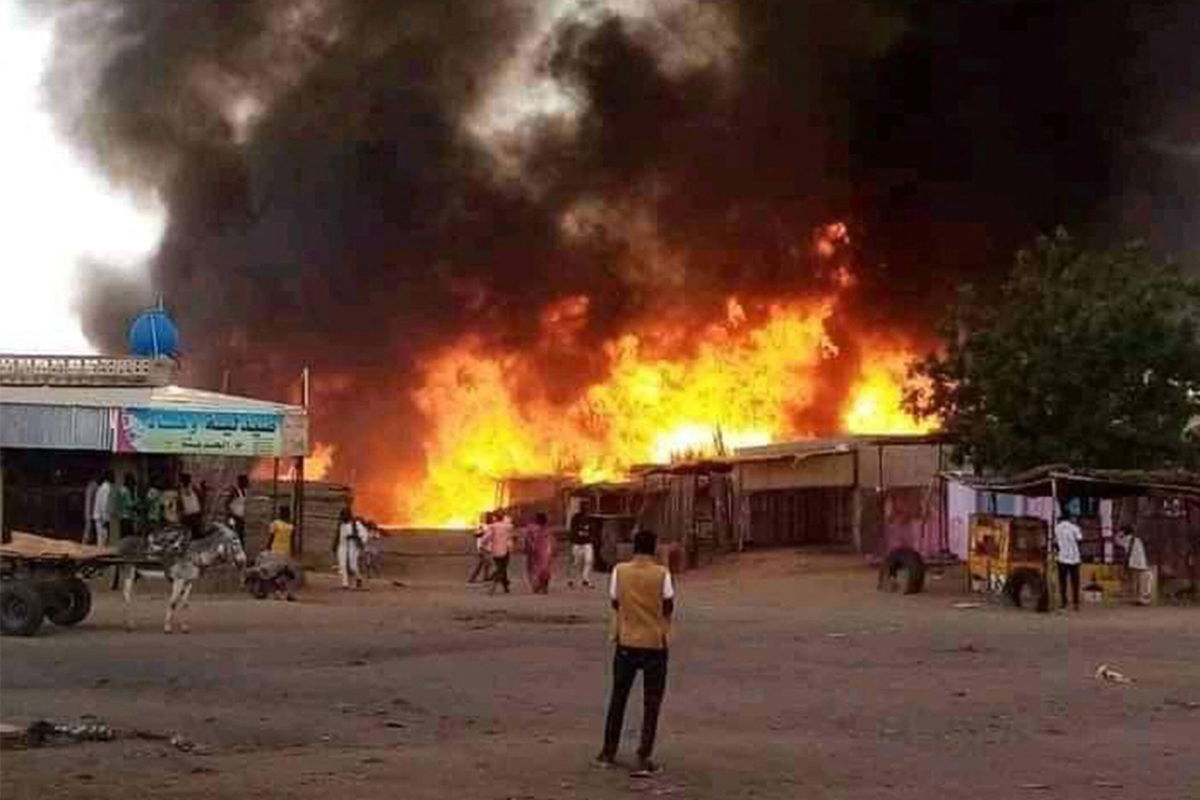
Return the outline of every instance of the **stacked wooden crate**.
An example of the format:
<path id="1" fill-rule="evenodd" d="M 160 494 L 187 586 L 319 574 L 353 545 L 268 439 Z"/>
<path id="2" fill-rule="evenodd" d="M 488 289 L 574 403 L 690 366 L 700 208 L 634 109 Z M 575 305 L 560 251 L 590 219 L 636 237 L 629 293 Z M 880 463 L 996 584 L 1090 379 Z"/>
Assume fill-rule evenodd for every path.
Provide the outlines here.
<path id="1" fill-rule="evenodd" d="M 353 493 L 350 487 L 332 482 L 305 481 L 304 486 L 303 541 L 305 554 L 328 554 L 337 529 L 339 515 L 353 500 Z M 273 481 L 255 481 L 251 483 L 247 505 L 247 550 L 252 556 L 266 545 L 269 524 L 276 515 L 275 506 L 284 505 L 292 507 L 293 485 L 291 481 L 279 481 L 273 500 Z"/>

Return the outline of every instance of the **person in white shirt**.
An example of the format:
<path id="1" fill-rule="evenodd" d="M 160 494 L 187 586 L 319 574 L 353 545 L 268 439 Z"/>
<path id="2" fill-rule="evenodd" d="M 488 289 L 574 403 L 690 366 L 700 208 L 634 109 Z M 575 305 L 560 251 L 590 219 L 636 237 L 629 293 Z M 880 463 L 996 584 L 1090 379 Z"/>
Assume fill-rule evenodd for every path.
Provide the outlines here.
<path id="1" fill-rule="evenodd" d="M 493 594 L 498 586 L 502 587 L 506 594 L 510 592 L 510 584 L 508 569 L 512 551 L 515 545 L 515 531 L 509 516 L 501 512 L 495 512 L 494 520 L 487 528 L 480 541 L 480 546 L 492 555 L 493 563 L 493 575 L 489 593 Z"/>
<path id="2" fill-rule="evenodd" d="M 1120 528 L 1117 540 L 1126 553 L 1126 563 L 1134 596 L 1139 604 L 1148 605 L 1152 603 L 1153 597 L 1153 576 L 1147 560 L 1144 543 L 1140 537 L 1136 536 L 1133 527 L 1126 525 Z"/>
<path id="3" fill-rule="evenodd" d="M 360 571 L 360 555 L 365 545 L 368 534 L 365 525 L 358 519 L 353 516 L 351 510 L 347 507 L 342 510 L 339 520 L 338 533 L 334 543 L 342 589 L 350 589 L 352 575 L 354 588 L 362 588 L 363 582 Z"/>
<path id="4" fill-rule="evenodd" d="M 233 528 L 243 543 L 245 543 L 246 529 L 246 510 L 249 482 L 248 476 L 243 474 L 238 476 L 235 484 L 230 490 L 226 500 L 226 511 Z"/>
<path id="5" fill-rule="evenodd" d="M 105 471 L 102 476 L 101 481 L 94 494 L 91 514 L 96 538 L 97 547 L 107 547 L 112 519 L 112 485 L 114 478 L 112 471 Z"/>
<path id="6" fill-rule="evenodd" d="M 191 474 L 186 473 L 180 473 L 179 500 L 182 522 L 190 531 L 193 539 L 201 538 L 203 531 L 203 505 L 199 495 L 193 487 Z"/>
<path id="7" fill-rule="evenodd" d="M 1080 568 L 1081 558 L 1079 543 L 1082 539 L 1081 527 L 1067 514 L 1055 525 L 1055 532 L 1057 563 L 1061 607 L 1065 609 L 1067 605 L 1067 583 L 1071 582 L 1071 596 L 1074 609 L 1078 611 L 1080 607 Z"/>

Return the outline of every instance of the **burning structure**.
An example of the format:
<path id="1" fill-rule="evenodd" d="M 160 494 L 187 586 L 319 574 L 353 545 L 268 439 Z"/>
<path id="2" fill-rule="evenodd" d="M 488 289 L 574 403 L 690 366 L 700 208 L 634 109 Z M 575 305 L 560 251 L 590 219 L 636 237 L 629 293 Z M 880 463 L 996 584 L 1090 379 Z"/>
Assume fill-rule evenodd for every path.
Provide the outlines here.
<path id="1" fill-rule="evenodd" d="M 54 17 L 57 48 L 46 79 L 49 101 L 63 130 L 115 183 L 158 199 L 169 213 L 161 246 L 137 286 L 95 266 L 80 301 L 86 323 L 101 348 L 120 349 L 108 336 L 151 292 L 164 294 L 193 349 L 184 355 L 189 382 L 276 397 L 302 364 L 312 365 L 314 438 L 332 451 L 331 478 L 354 481 L 358 502 L 375 518 L 439 524 L 466 520 L 493 502 L 493 479 L 505 474 L 572 472 L 586 479 L 616 476 L 633 463 L 809 436 L 922 431 L 898 406 L 907 362 L 930 342 L 931 323 L 961 278 L 984 275 L 1039 227 L 1169 220 L 1150 189 L 1166 175 L 1176 188 L 1197 176 L 1185 141 L 1188 82 L 1140 84 L 1192 50 L 1186 33 L 1195 4 L 1047 3 L 876 3 L 869 0 L 514 0 L 444 3 L 416 0 L 121 0 L 69 3 L 23 0 L 25 8 Z M 1159 31 L 1151 60 L 1140 48 L 1144 31 Z M 1185 228 L 1161 222 L 1172 246 Z M 1097 207 L 1106 193 L 1132 202 Z"/>

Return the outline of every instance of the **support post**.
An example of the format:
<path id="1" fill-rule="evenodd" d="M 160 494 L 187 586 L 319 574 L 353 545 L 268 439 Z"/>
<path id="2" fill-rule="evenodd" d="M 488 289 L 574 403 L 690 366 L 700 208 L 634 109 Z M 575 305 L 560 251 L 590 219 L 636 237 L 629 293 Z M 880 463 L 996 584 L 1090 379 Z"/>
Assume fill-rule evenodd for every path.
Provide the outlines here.
<path id="1" fill-rule="evenodd" d="M 1049 607 L 1054 608 L 1055 597 L 1059 595 L 1058 578 L 1058 572 L 1056 568 L 1056 560 L 1054 552 L 1054 544 L 1056 540 L 1055 528 L 1057 524 L 1059 511 L 1059 498 L 1057 481 L 1052 475 L 1051 480 L 1051 488 L 1052 506 L 1046 544 L 1046 584 L 1048 595 Z"/>

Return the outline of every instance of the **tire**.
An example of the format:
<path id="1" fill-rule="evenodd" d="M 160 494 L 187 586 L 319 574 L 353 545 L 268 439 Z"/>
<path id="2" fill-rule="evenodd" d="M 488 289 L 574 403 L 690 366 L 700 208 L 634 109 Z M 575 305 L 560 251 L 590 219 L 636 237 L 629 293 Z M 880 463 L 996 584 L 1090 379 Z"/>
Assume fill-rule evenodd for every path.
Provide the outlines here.
<path id="1" fill-rule="evenodd" d="M 43 594 L 45 613 L 45 617 L 57 626 L 71 626 L 79 623 L 89 615 L 92 603 L 92 595 L 86 583 L 79 578 L 74 576 L 49 582 Z"/>
<path id="2" fill-rule="evenodd" d="M 44 608 L 41 593 L 32 582 L 25 580 L 9 580 L 0 583 L 0 631 L 3 635 L 24 636 L 32 636 L 41 626 L 44 613 Z"/>
<path id="3" fill-rule="evenodd" d="M 1049 594 L 1047 584 L 1041 574 L 1031 569 L 1017 569 L 1011 576 L 1005 588 L 1010 601 L 1016 608 L 1029 608 L 1042 613 L 1049 611 Z"/>
<path id="4" fill-rule="evenodd" d="M 897 548 L 889 553 L 880 568 L 878 587 L 881 591 L 906 594 L 915 594 L 923 591 L 925 579 L 925 564 L 919 553 L 909 548 Z"/>
<path id="5" fill-rule="evenodd" d="M 257 576 L 248 576 L 246 579 L 246 588 L 253 597 L 260 600 L 267 598 L 270 592 L 268 582 Z"/>

